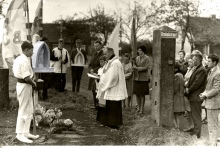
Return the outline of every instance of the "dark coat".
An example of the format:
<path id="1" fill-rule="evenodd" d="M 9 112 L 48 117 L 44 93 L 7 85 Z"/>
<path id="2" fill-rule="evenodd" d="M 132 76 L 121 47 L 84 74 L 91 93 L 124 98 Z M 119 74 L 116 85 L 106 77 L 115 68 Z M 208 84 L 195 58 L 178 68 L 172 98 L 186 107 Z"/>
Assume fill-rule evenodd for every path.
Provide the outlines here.
<path id="1" fill-rule="evenodd" d="M 202 64 L 199 66 L 198 66 L 191 76 L 189 80 L 188 85 L 187 87 L 189 92 L 188 97 L 189 101 L 195 102 L 196 101 L 202 101 L 199 96 L 201 92 L 202 93 L 205 89 L 207 80 L 207 74 L 206 70 L 202 65 Z"/>
<path id="2" fill-rule="evenodd" d="M 88 66 L 88 70 L 90 71 L 90 69 L 93 69 L 95 74 L 96 73 L 97 73 L 99 68 L 101 67 L 100 64 L 99 59 L 102 55 L 103 57 L 103 50 L 101 50 L 97 53 L 96 51 L 92 56 L 92 57 Z"/>
<path id="3" fill-rule="evenodd" d="M 74 63 L 74 59 L 76 55 L 78 52 L 76 48 L 74 48 L 71 53 L 71 59 L 72 63 Z M 81 49 L 82 54 L 83 54 L 85 59 L 85 63 L 87 63 L 88 59 L 87 61 L 87 55 L 85 50 L 83 49 Z"/>
<path id="4" fill-rule="evenodd" d="M 100 50 L 98 53 L 96 52 L 93 54 L 90 62 L 88 66 L 88 70 L 90 73 L 90 69 L 93 69 L 95 74 L 96 73 L 97 73 L 99 68 L 101 67 L 100 64 L 99 59 L 102 55 L 103 57 L 103 50 Z M 95 90 L 96 86 L 95 88 L 95 79 L 91 78 L 89 79 L 88 90 Z"/>

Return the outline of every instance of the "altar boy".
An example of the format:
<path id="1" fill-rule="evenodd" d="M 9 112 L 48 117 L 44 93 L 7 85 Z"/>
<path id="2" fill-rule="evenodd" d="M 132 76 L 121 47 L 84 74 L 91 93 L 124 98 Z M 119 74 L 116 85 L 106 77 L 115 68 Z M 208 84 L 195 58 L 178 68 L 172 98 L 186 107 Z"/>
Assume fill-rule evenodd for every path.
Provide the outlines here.
<path id="1" fill-rule="evenodd" d="M 36 139 L 40 136 L 38 135 L 34 135 L 30 134 L 29 129 L 30 129 L 30 125 L 33 115 L 33 108 L 32 87 L 36 87 L 36 84 L 33 79 L 34 75 L 31 65 L 29 57 L 31 57 L 33 53 L 33 46 L 30 42 L 24 41 L 21 46 L 23 54 L 16 58 L 13 65 L 13 71 L 14 75 L 17 79 L 16 92 L 17 90 L 17 98 L 19 102 L 19 106 L 17 119 L 16 130 L 17 135 L 16 138 L 20 141 L 26 143 L 33 143 L 33 141 L 29 139 Z"/>

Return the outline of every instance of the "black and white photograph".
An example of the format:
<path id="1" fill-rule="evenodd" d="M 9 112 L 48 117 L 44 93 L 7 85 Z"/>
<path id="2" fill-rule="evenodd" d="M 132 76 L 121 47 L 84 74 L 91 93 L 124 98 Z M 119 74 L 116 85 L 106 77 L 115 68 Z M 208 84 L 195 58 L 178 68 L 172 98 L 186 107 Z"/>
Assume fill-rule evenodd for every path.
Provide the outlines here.
<path id="1" fill-rule="evenodd" d="M 139 146 L 220 146 L 220 66 L 219 62 L 220 52 L 220 9 L 219 0 L 0 0 L 0 134 L 0 147 L 23 146 Z"/>

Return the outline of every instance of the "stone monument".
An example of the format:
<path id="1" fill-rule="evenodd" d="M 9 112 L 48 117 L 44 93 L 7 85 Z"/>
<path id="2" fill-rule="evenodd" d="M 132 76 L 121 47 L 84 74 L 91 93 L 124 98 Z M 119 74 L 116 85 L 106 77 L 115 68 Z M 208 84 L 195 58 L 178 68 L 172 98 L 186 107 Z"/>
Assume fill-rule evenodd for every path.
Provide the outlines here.
<path id="1" fill-rule="evenodd" d="M 164 26 L 153 31 L 153 37 L 153 77 L 152 81 L 151 108 L 152 106 L 151 117 L 152 121 L 159 126 L 163 126 L 172 127 L 173 123 L 173 111 L 174 81 L 174 75 L 175 55 L 176 41 L 177 35 L 178 35 L 176 31 L 166 26 Z"/>

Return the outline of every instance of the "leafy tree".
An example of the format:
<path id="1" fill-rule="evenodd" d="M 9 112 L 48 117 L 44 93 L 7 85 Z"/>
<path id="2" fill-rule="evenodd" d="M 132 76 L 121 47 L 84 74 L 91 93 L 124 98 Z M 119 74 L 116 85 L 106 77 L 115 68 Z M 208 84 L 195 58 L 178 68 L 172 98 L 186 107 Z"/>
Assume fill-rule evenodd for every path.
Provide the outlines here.
<path id="1" fill-rule="evenodd" d="M 146 39 L 142 39 L 137 42 L 137 47 L 139 47 L 141 45 L 145 45 L 147 49 L 147 53 L 145 54 L 152 56 L 152 48 L 153 42 L 150 40 Z M 131 44 L 126 42 L 122 42 L 121 45 L 122 49 L 121 54 L 124 55 L 126 53 L 131 53 L 132 49 L 131 48 Z"/>
<path id="2" fill-rule="evenodd" d="M 0 15 L 4 17 L 4 15 L 2 11 L 3 7 L 4 2 L 5 4 L 5 0 L 1 0 L 0 3 Z"/>
<path id="3" fill-rule="evenodd" d="M 174 22 L 175 25 L 179 26 L 182 34 L 181 49 L 182 50 L 184 50 L 185 38 L 187 37 L 191 46 L 191 50 L 195 49 L 194 48 L 194 44 L 193 40 L 192 31 L 189 25 L 190 19 L 190 17 L 194 16 L 198 16 L 199 12 L 198 10 L 199 2 L 198 0 L 165 0 L 162 2 L 164 7 L 162 7 L 159 9 L 160 15 L 158 15 L 156 19 L 161 17 L 162 15 L 162 22 L 165 23 L 169 23 Z"/>
<path id="4" fill-rule="evenodd" d="M 140 0 L 140 1 L 135 2 L 135 4 L 129 3 L 126 4 L 127 10 L 126 8 L 125 12 L 121 12 L 121 10 L 118 10 L 118 13 L 122 14 L 121 18 L 122 22 L 122 34 L 123 38 L 126 38 L 130 43 L 131 41 L 131 30 L 132 18 L 135 17 L 136 21 L 135 28 L 136 38 L 137 42 L 143 39 L 149 38 L 152 36 L 152 32 L 156 27 L 160 25 L 160 19 L 155 19 L 155 18 L 159 12 L 159 8 L 163 6 L 161 5 L 157 5 L 155 0 L 150 3 L 152 4 L 148 5 L 145 4 L 146 2 Z"/>
<path id="5" fill-rule="evenodd" d="M 71 44 L 71 50 L 75 44 L 75 41 L 80 38 L 85 45 L 90 45 L 91 41 L 90 32 L 90 28 L 88 20 L 81 18 L 77 18 L 76 20 L 77 14 L 73 14 L 75 15 L 72 17 L 67 17 L 67 18 L 63 20 L 58 20 L 54 22 L 56 23 L 60 23 L 58 22 L 63 21 L 63 26 L 66 28 L 63 31 L 63 36 L 69 40 Z"/>
<path id="6" fill-rule="evenodd" d="M 115 27 L 117 22 L 113 15 L 106 11 L 103 5 L 97 5 L 96 8 L 92 9 L 89 10 L 88 15 L 85 15 L 86 19 L 88 19 L 90 27 L 90 33 L 92 38 L 96 37 L 100 38 L 100 37 L 104 39 L 104 44 L 106 44 L 108 40 L 109 35 L 110 35 Z"/>

